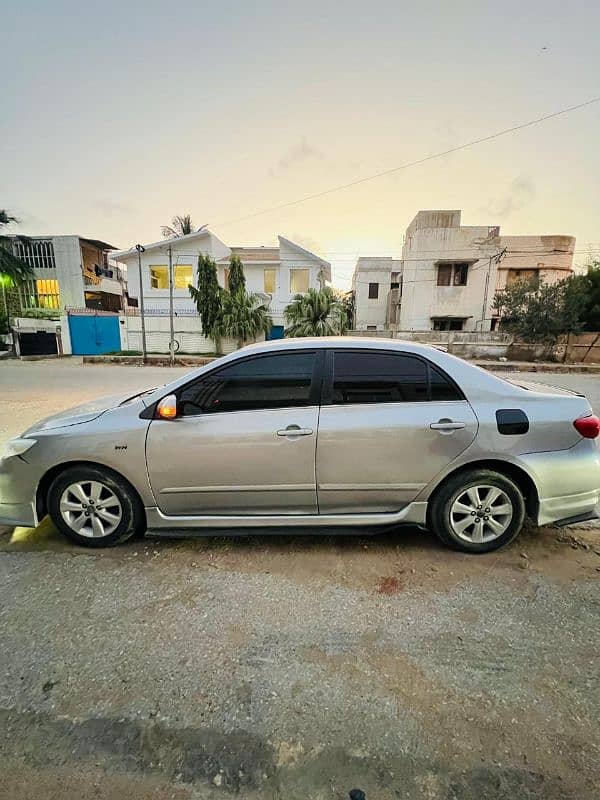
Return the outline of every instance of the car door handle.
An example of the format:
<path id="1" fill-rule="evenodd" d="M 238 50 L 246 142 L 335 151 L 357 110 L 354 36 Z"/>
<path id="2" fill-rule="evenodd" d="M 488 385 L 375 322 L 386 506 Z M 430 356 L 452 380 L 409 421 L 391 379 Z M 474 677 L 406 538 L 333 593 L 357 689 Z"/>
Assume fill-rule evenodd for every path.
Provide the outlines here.
<path id="1" fill-rule="evenodd" d="M 436 430 L 450 432 L 456 430 L 460 430 L 466 428 L 466 423 L 462 422 L 454 422 L 450 420 L 446 420 L 444 419 L 430 425 L 431 430 Z"/>
<path id="2" fill-rule="evenodd" d="M 291 425 L 286 428 L 278 430 L 277 433 L 278 436 L 287 437 L 295 437 L 313 435 L 313 430 L 309 428 L 302 428 L 296 425 Z"/>

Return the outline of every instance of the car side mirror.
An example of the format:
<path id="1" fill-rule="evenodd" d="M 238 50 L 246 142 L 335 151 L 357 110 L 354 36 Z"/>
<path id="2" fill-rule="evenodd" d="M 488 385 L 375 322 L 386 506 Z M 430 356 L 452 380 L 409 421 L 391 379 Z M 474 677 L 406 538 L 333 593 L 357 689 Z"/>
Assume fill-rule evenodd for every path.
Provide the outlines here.
<path id="1" fill-rule="evenodd" d="M 171 420 L 177 418 L 177 398 L 175 394 L 170 394 L 162 399 L 158 404 L 156 408 L 156 415 L 160 418 L 166 420 Z"/>

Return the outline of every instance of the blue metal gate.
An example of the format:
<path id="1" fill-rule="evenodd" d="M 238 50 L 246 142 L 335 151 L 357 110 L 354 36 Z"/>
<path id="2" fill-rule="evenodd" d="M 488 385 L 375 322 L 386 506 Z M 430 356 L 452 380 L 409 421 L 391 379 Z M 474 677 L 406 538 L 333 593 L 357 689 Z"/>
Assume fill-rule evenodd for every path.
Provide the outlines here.
<path id="1" fill-rule="evenodd" d="M 69 314 L 69 328 L 73 355 L 96 355 L 114 352 L 120 352 L 121 348 L 118 314 L 93 313 Z"/>

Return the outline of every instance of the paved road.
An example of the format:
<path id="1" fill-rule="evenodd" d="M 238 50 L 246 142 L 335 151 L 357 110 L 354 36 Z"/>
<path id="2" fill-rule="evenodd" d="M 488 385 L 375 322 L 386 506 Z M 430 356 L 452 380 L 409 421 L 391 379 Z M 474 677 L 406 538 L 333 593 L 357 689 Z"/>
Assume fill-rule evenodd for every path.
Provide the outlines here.
<path id="1" fill-rule="evenodd" d="M 597 797 L 600 699 L 597 676 L 600 545 L 594 531 L 526 531 L 511 547 L 482 558 L 446 551 L 429 535 L 409 531 L 371 538 L 267 536 L 234 539 L 134 541 L 108 551 L 90 552 L 68 545 L 46 522 L 34 531 L 19 529 L 0 538 L 0 799 L 105 800 L 216 800 L 235 794 L 247 800 L 343 800 L 352 786 L 366 790 L 367 800 L 514 800 L 590 800 Z M 0 439 L 17 433 L 41 416 L 104 393 L 161 383 L 180 371 L 161 368 L 83 367 L 74 362 L 0 363 Z M 592 390 L 598 403 L 598 379 L 560 374 L 559 384 Z"/>

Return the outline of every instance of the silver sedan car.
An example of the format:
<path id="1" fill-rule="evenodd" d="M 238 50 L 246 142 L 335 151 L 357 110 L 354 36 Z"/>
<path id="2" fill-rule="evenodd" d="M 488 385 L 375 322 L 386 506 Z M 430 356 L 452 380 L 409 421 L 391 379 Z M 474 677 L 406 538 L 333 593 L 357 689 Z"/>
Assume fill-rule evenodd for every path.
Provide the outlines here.
<path id="1" fill-rule="evenodd" d="M 166 385 L 132 397 L 116 397 L 79 407 L 42 421 L 9 443 L 0 464 L 0 523 L 33 526 L 47 513 L 66 536 L 80 545 L 98 547 L 116 544 L 136 533 L 175 535 L 209 535 L 215 532 L 373 530 L 405 524 L 431 529 L 448 546 L 476 554 L 493 550 L 515 539 L 527 515 L 536 524 L 575 522 L 597 517 L 600 498 L 600 423 L 584 396 L 543 385 L 508 382 L 450 355 L 424 345 L 384 339 L 322 338 L 268 342 L 243 348 Z"/>

